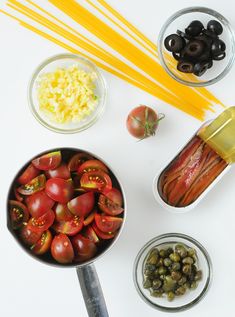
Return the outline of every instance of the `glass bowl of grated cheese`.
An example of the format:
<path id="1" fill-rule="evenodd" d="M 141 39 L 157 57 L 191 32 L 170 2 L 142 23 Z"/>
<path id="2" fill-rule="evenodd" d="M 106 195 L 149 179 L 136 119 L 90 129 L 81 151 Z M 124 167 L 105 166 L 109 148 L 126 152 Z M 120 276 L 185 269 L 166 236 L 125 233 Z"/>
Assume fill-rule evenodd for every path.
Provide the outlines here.
<path id="1" fill-rule="evenodd" d="M 88 128 L 95 123 L 102 113 L 104 109 L 106 98 L 107 88 L 103 77 L 97 68 L 94 63 L 80 56 L 71 54 L 61 54 L 49 58 L 39 65 L 35 71 L 30 81 L 28 89 L 28 98 L 30 108 L 35 118 L 44 126 L 49 129 L 59 133 L 76 133 Z"/>

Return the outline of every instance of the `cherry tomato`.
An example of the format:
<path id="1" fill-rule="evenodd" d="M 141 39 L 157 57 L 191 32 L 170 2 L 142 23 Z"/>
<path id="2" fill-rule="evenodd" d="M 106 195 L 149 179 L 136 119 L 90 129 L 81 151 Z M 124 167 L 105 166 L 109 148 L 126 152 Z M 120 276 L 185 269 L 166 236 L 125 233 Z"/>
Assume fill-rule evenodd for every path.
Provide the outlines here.
<path id="1" fill-rule="evenodd" d="M 93 158 L 90 154 L 82 152 L 80 153 L 78 153 L 73 156 L 72 157 L 69 161 L 68 166 L 68 168 L 70 172 L 74 172 L 77 171 L 78 167 L 84 162 L 88 160 L 92 160 Z"/>
<path id="2" fill-rule="evenodd" d="M 26 245 L 31 247 L 31 246 L 35 245 L 40 238 L 43 232 L 41 231 L 33 230 L 32 227 L 27 226 L 29 225 L 23 225 L 23 226 L 20 230 L 19 236 L 22 242 Z"/>
<path id="3" fill-rule="evenodd" d="M 97 243 L 100 241 L 96 233 L 92 227 L 91 226 L 87 227 L 87 228 L 84 234 L 87 238 L 91 240 L 92 242 Z"/>
<path id="4" fill-rule="evenodd" d="M 112 232 L 108 232 L 108 233 L 103 232 L 100 230 L 99 229 L 94 222 L 92 225 L 92 228 L 100 239 L 106 240 L 111 239 L 115 237 L 116 233 Z"/>
<path id="5" fill-rule="evenodd" d="M 34 178 L 40 174 L 40 171 L 35 167 L 31 164 L 24 170 L 24 171 L 17 180 L 21 185 L 24 185 L 28 183 Z"/>
<path id="6" fill-rule="evenodd" d="M 12 200 L 9 201 L 9 206 L 10 210 L 9 211 L 10 213 L 11 225 L 14 230 L 17 229 L 19 229 L 23 224 L 24 223 L 28 221 L 29 217 L 29 213 L 27 207 L 22 203 L 18 201 Z"/>
<path id="7" fill-rule="evenodd" d="M 55 215 L 53 211 L 51 210 L 49 210 L 41 216 L 37 218 L 32 217 L 28 223 L 28 227 L 34 231 L 41 231 L 39 232 L 46 231 L 52 225 L 55 219 Z"/>
<path id="8" fill-rule="evenodd" d="M 59 203 L 56 205 L 55 212 L 56 221 L 67 221 L 73 219 L 74 215 L 70 212 L 66 204 L 61 204 Z"/>
<path id="9" fill-rule="evenodd" d="M 37 192 L 34 194 L 27 197 L 26 200 L 27 206 L 30 213 L 32 217 L 37 218 L 38 218 L 41 216 L 50 209 L 52 208 L 55 202 L 46 194 L 44 190 Z"/>
<path id="10" fill-rule="evenodd" d="M 97 160 L 89 160 L 83 163 L 83 164 L 79 166 L 77 172 L 80 177 L 83 173 L 99 170 L 103 170 L 101 171 L 108 173 L 108 169 L 101 161 Z"/>
<path id="11" fill-rule="evenodd" d="M 100 191 L 98 192 L 107 193 L 112 189 L 112 182 L 108 174 L 100 170 L 96 170 L 98 171 L 88 172 L 83 174 L 80 181 L 81 187 L 87 190 Z"/>
<path id="12" fill-rule="evenodd" d="M 62 233 L 72 236 L 76 234 L 82 230 L 84 218 L 83 217 L 75 216 L 71 219 L 73 220 L 63 221 L 56 222 L 53 226 L 53 229 L 58 233 Z"/>
<path id="13" fill-rule="evenodd" d="M 118 189 L 114 188 L 112 188 L 110 192 L 109 192 L 105 195 L 100 194 L 98 204 L 100 209 L 107 214 L 113 216 L 121 214 L 124 210 L 121 206 L 122 206 L 123 201 L 121 193 Z"/>
<path id="14" fill-rule="evenodd" d="M 40 238 L 36 243 L 31 249 L 35 255 L 41 255 L 45 253 L 50 249 L 52 241 L 52 235 L 50 231 L 48 230 L 44 232 L 43 232 Z"/>
<path id="15" fill-rule="evenodd" d="M 75 215 L 77 215 L 85 217 L 90 213 L 94 206 L 95 201 L 94 194 L 93 192 L 89 192 L 78 196 L 70 201 L 69 201 L 67 205 L 70 211 Z"/>
<path id="16" fill-rule="evenodd" d="M 70 173 L 68 168 L 66 164 L 64 163 L 63 163 L 56 168 L 54 169 L 51 169 L 45 172 L 45 173 L 48 179 L 49 178 L 59 178 L 66 179 L 66 180 L 70 178 Z"/>
<path id="17" fill-rule="evenodd" d="M 16 199 L 21 202 L 23 201 L 23 195 L 22 197 L 20 193 L 19 195 L 19 191 L 18 193 L 16 186 L 14 189 L 14 194 Z"/>
<path id="18" fill-rule="evenodd" d="M 92 258 L 96 253 L 97 252 L 97 248 L 94 242 L 93 242 L 89 239 L 85 237 L 80 234 L 79 234 L 74 237 L 73 237 L 71 241 L 74 249 L 76 262 L 77 261 L 79 261 L 79 262 L 88 260 Z"/>
<path id="19" fill-rule="evenodd" d="M 51 247 L 51 253 L 54 259 L 58 262 L 62 264 L 65 264 L 70 263 L 73 261 L 74 257 L 74 251 L 71 243 L 69 239 L 65 234 L 61 233 L 59 235 L 55 236 L 52 242 Z"/>
<path id="20" fill-rule="evenodd" d="M 74 188 L 73 183 L 71 179 L 67 180 L 66 180 L 59 178 L 52 178 L 46 181 L 46 188 L 45 190 L 48 196 L 54 200 L 62 204 L 66 204 L 67 202 L 71 200 L 72 197 L 74 192 Z"/>
<path id="21" fill-rule="evenodd" d="M 164 116 L 160 118 L 154 110 L 147 106 L 142 105 L 133 109 L 129 114 L 127 118 L 126 125 L 128 130 L 131 135 L 139 139 L 143 139 L 148 137 L 150 136 L 154 136 L 159 122 Z"/>
<path id="22" fill-rule="evenodd" d="M 53 152 L 45 154 L 33 160 L 32 163 L 36 168 L 44 171 L 51 170 L 56 168 L 60 165 L 62 157 L 61 156 L 61 152 L 59 151 L 55 152 Z"/>
<path id="23" fill-rule="evenodd" d="M 44 189 L 45 187 L 46 182 L 46 178 L 44 174 L 42 174 L 34 178 L 28 183 L 24 185 L 21 185 L 17 190 L 20 194 L 27 195 L 31 195 L 35 193 Z"/>
<path id="24" fill-rule="evenodd" d="M 93 222 L 95 215 L 96 211 L 94 211 L 90 213 L 84 220 L 84 226 L 87 226 Z"/>
<path id="25" fill-rule="evenodd" d="M 106 233 L 110 232 L 114 232 L 119 229 L 123 222 L 123 220 L 122 218 L 114 217 L 103 215 L 96 213 L 95 216 L 95 222 L 99 230 L 100 230 Z"/>

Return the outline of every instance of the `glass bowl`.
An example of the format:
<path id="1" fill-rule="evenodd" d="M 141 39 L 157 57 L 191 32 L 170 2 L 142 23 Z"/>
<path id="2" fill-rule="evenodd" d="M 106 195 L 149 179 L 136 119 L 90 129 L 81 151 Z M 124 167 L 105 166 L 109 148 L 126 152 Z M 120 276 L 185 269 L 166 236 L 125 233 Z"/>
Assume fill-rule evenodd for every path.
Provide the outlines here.
<path id="1" fill-rule="evenodd" d="M 224 77 L 230 70 L 234 61 L 235 53 L 235 49 L 234 32 L 228 20 L 219 13 L 211 9 L 204 7 L 188 7 L 190 8 L 183 9 L 170 16 L 163 26 L 158 37 L 158 51 L 161 64 L 169 75 L 179 82 L 186 85 L 191 86 L 198 87 L 210 85 L 215 83 Z M 169 51 L 167 51 L 164 45 L 164 41 L 167 36 L 179 30 L 184 32 L 185 28 L 194 20 L 199 20 L 206 26 L 210 20 L 217 20 L 223 25 L 223 33 L 218 37 L 226 43 L 226 56 L 223 60 L 217 61 L 213 61 L 213 66 L 209 69 L 200 77 L 190 74 L 183 73 L 177 70 L 177 61 L 173 57 Z"/>
<path id="2" fill-rule="evenodd" d="M 29 106 L 31 111 L 34 116 L 42 125 L 51 130 L 60 133 L 64 133 L 66 134 L 79 132 L 86 129 L 95 123 L 100 116 L 103 112 L 105 106 L 107 90 L 105 81 L 103 77 L 97 68 L 94 63 L 84 58 L 77 55 L 69 54 L 61 54 L 49 58 L 40 64 L 34 72 L 29 84 L 28 91 L 28 96 Z M 95 93 L 98 97 L 98 103 L 95 108 L 95 109 L 89 116 L 85 117 L 82 121 L 74 123 L 59 123 L 51 121 L 49 117 L 42 112 L 39 108 L 39 104 L 37 96 L 38 81 L 41 75 L 45 73 L 55 71 L 59 67 L 66 68 L 75 64 L 78 65 L 79 69 L 81 69 L 87 72 L 91 72 L 96 74 L 95 87 Z"/>
<path id="3" fill-rule="evenodd" d="M 211 261 L 209 255 L 203 246 L 199 242 L 192 238 L 186 235 L 177 233 L 167 233 L 154 238 L 144 245 L 139 252 L 135 260 L 133 273 L 134 283 L 137 290 L 142 299 L 148 304 L 154 308 L 162 311 L 171 312 L 177 312 L 185 310 L 190 308 L 196 304 L 204 297 L 208 290 L 212 279 L 212 266 Z M 187 290 L 186 295 L 175 297 L 174 301 L 168 301 L 166 297 L 159 298 L 151 296 L 149 290 L 144 288 L 143 286 L 144 268 L 146 260 L 150 250 L 155 247 L 171 247 L 179 243 L 183 244 L 190 248 L 195 248 L 197 255 L 197 262 L 198 268 L 202 270 L 203 274 L 202 279 L 195 290 Z"/>

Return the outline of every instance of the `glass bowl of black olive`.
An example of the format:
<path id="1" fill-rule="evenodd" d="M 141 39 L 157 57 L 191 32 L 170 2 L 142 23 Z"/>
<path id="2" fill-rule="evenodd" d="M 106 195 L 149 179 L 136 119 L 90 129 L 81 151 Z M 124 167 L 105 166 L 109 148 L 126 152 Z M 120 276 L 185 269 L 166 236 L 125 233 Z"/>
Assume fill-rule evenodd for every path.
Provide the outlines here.
<path id="1" fill-rule="evenodd" d="M 133 274 L 134 283 L 138 293 L 145 302 L 154 308 L 162 311 L 171 312 L 177 312 L 187 310 L 199 302 L 206 294 L 212 281 L 212 265 L 209 254 L 203 246 L 196 240 L 184 234 L 176 233 L 167 233 L 154 238 L 145 244 L 139 252 L 135 260 Z"/>
<path id="2" fill-rule="evenodd" d="M 172 15 L 164 24 L 160 32 L 158 40 L 158 51 L 160 62 L 169 75 L 179 82 L 189 86 L 199 87 L 213 84 L 223 78 L 229 71 L 233 64 L 235 56 L 235 43 L 233 30 L 228 20 L 219 13 L 211 9 L 203 7 L 190 7 L 179 11 Z"/>

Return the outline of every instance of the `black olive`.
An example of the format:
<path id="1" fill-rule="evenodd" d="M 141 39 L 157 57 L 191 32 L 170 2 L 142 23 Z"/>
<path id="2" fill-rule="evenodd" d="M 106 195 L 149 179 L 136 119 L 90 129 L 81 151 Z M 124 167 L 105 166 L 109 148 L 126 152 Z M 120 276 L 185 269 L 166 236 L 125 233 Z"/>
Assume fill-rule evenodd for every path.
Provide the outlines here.
<path id="1" fill-rule="evenodd" d="M 206 29 L 205 28 L 202 32 L 202 33 L 211 38 L 214 39 L 218 38 L 218 35 L 211 31 Z"/>
<path id="2" fill-rule="evenodd" d="M 176 33 L 183 38 L 187 40 L 193 39 L 192 38 L 192 37 L 184 33 L 183 31 L 177 30 L 177 32 Z"/>
<path id="3" fill-rule="evenodd" d="M 219 21 L 214 20 L 210 20 L 207 25 L 207 29 L 212 32 L 218 35 L 222 34 L 223 30 L 223 28 L 221 24 L 222 23 L 217 22 Z"/>
<path id="4" fill-rule="evenodd" d="M 185 48 L 185 54 L 186 54 L 191 57 L 197 57 L 201 55 L 205 47 L 205 45 L 202 41 L 198 40 L 192 40 L 188 42 Z"/>
<path id="5" fill-rule="evenodd" d="M 175 60 L 179 61 L 181 57 L 182 56 L 178 53 L 173 52 L 172 54 L 175 59 Z"/>
<path id="6" fill-rule="evenodd" d="M 223 51 L 221 54 L 213 56 L 213 60 L 219 61 L 220 60 L 224 59 L 226 55 L 225 51 L 224 53 Z"/>
<path id="7" fill-rule="evenodd" d="M 167 36 L 164 42 L 164 44 L 167 50 L 173 52 L 180 52 L 180 50 L 184 47 L 185 43 L 185 40 L 183 38 L 176 34 L 172 34 L 168 36 Z"/>
<path id="8" fill-rule="evenodd" d="M 194 22 L 193 20 L 185 30 L 185 33 L 190 36 L 196 36 L 200 34 L 204 28 L 203 24 L 199 21 L 198 20 L 194 20 Z"/>
<path id="9" fill-rule="evenodd" d="M 212 59 L 209 59 L 208 62 L 208 69 L 209 69 L 213 66 L 213 62 Z"/>
<path id="10" fill-rule="evenodd" d="M 215 39 L 212 43 L 211 47 L 211 51 L 213 56 L 215 55 L 219 55 L 225 51 L 226 50 L 226 46 L 224 42 L 222 40 L 218 39 L 216 41 Z"/>
<path id="11" fill-rule="evenodd" d="M 200 35 L 194 38 L 197 40 L 204 42 L 208 49 L 210 49 L 211 45 L 212 45 L 213 39 L 210 37 L 204 34 Z"/>
<path id="12" fill-rule="evenodd" d="M 207 61 L 211 59 L 212 58 L 211 55 L 210 51 L 207 49 L 205 50 L 204 51 L 198 58 L 197 61 Z"/>
<path id="13" fill-rule="evenodd" d="M 207 71 L 209 64 L 206 60 L 205 62 L 199 62 L 194 65 L 193 73 L 197 76 L 199 77 L 201 76 Z"/>
<path id="14" fill-rule="evenodd" d="M 180 61 L 179 62 L 177 66 L 177 69 L 182 72 L 187 73 L 192 73 L 194 68 L 194 64 L 191 62 L 182 60 Z"/>

